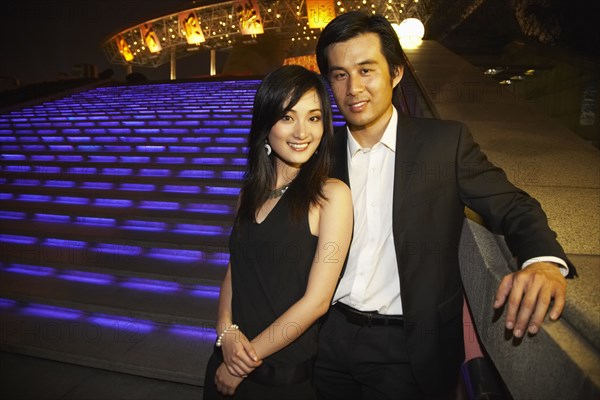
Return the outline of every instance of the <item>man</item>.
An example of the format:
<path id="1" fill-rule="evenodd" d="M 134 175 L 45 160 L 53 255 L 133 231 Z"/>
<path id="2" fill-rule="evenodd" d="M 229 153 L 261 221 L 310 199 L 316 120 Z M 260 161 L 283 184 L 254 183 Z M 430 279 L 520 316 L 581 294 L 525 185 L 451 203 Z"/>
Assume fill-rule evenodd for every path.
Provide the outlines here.
<path id="1" fill-rule="evenodd" d="M 488 161 L 464 125 L 454 122 L 411 118 L 400 115 L 392 105 L 393 92 L 401 80 L 403 69 L 402 51 L 394 30 L 384 17 L 352 12 L 337 16 L 321 33 L 317 46 L 317 61 L 321 72 L 329 82 L 339 109 L 348 124 L 336 133 L 338 150 L 333 175 L 349 184 L 352 192 L 355 217 L 353 239 L 344 273 L 333 299 L 333 305 L 320 331 L 319 353 L 315 369 L 315 383 L 321 399 L 397 399 L 452 396 L 464 358 L 462 320 L 463 291 L 458 262 L 458 246 L 466 205 L 483 216 L 493 231 L 503 234 L 523 269 L 505 277 L 498 289 L 494 307 L 499 308 L 507 304 L 506 327 L 517 337 L 537 333 L 552 300 L 550 319 L 557 319 L 564 307 L 566 282 L 563 275 L 575 272 L 557 241 L 538 202 L 508 182 L 504 173 Z"/>

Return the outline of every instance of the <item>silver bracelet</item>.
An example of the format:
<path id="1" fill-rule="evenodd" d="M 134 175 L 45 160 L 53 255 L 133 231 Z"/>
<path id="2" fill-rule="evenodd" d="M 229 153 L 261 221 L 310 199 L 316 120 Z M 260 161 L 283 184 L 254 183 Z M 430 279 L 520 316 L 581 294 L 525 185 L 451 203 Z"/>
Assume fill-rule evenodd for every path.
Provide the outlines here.
<path id="1" fill-rule="evenodd" d="M 222 340 L 224 336 L 227 332 L 229 330 L 238 330 L 239 328 L 239 326 L 235 324 L 232 324 L 224 330 L 223 331 L 220 335 L 218 335 L 216 342 L 216 347 L 221 347 L 222 345 Z"/>

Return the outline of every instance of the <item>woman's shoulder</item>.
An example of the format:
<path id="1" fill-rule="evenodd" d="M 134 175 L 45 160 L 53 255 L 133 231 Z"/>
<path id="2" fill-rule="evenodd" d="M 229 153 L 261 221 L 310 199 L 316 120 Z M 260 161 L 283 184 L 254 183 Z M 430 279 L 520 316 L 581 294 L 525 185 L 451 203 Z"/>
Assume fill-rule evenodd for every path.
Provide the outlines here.
<path id="1" fill-rule="evenodd" d="M 323 193 L 325 197 L 329 203 L 338 201 L 342 201 L 347 199 L 351 199 L 351 193 L 349 187 L 342 181 L 336 178 L 327 178 L 323 185 Z"/>

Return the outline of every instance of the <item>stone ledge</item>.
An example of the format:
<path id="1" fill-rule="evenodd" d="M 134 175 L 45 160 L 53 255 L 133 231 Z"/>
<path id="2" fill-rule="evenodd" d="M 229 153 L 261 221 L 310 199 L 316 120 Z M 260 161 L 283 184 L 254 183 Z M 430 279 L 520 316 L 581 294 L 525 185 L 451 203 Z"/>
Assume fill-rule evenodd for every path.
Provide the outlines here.
<path id="1" fill-rule="evenodd" d="M 592 316 L 598 314 L 598 301 L 589 296 L 577 296 L 579 281 L 596 275 L 582 263 L 579 273 L 580 277 L 569 281 L 568 291 L 575 295 L 568 297 L 565 312 L 561 319 L 555 322 L 547 321 L 536 336 L 527 336 L 519 340 L 515 339 L 504 327 L 505 310 L 497 311 L 492 308 L 496 289 L 502 277 L 516 267 L 512 257 L 502 237 L 493 234 L 474 222 L 466 220 L 461 239 L 460 253 L 461 271 L 474 322 L 481 341 L 515 399 L 588 399 L 600 397 L 600 349 L 594 345 L 600 335 L 599 327 L 588 320 L 580 320 L 581 315 Z"/>

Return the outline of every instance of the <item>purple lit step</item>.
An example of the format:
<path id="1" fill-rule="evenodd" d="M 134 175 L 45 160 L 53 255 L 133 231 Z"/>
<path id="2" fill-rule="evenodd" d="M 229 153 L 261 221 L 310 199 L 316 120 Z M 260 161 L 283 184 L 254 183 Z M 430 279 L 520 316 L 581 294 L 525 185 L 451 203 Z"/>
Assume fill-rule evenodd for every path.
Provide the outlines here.
<path id="1" fill-rule="evenodd" d="M 149 184 L 129 183 L 123 183 L 119 186 L 119 190 L 132 191 L 153 192 L 156 188 L 157 187 L 153 184 Z"/>
<path id="2" fill-rule="evenodd" d="M 205 225 L 195 224 L 176 224 L 175 229 L 174 227 L 173 232 L 177 233 L 192 234 L 199 234 L 205 236 L 216 236 L 230 233 L 227 230 L 220 226 Z"/>
<path id="3" fill-rule="evenodd" d="M 187 152 L 192 153 L 201 151 L 200 147 L 194 146 L 169 146 L 169 150 L 173 152 Z"/>
<path id="4" fill-rule="evenodd" d="M 215 178 L 216 175 L 214 171 L 206 170 L 183 170 L 179 172 L 178 177 L 185 178 L 191 178 L 206 179 Z"/>
<path id="5" fill-rule="evenodd" d="M 174 185 L 164 185 L 163 191 L 169 193 L 200 193 L 201 191 L 199 187 L 197 186 Z"/>
<path id="6" fill-rule="evenodd" d="M 87 157 L 90 162 L 108 163 L 112 163 L 117 162 L 118 157 L 114 156 L 108 156 L 104 155 L 100 156 L 95 155 L 91 155 Z"/>
<path id="7" fill-rule="evenodd" d="M 74 270 L 66 270 L 43 266 L 15 263 L 11 263 L 4 267 L 2 271 L 26 276 L 53 278 L 63 281 L 76 282 L 86 284 L 102 286 L 116 286 L 137 291 L 143 291 L 157 293 L 179 293 L 183 295 L 190 295 L 197 297 L 216 299 L 218 298 L 220 290 L 218 286 L 197 285 L 188 285 L 182 284 L 172 281 L 133 277 L 118 277 L 112 274 L 93 272 Z"/>
<path id="8" fill-rule="evenodd" d="M 58 278 L 69 281 L 79 282 L 89 284 L 102 285 L 106 285 L 113 284 L 116 278 L 114 276 L 106 274 L 77 271 L 70 271 L 66 270 L 68 271 L 63 271 L 59 274 Z"/>
<path id="9" fill-rule="evenodd" d="M 49 276 L 54 275 L 56 271 L 54 268 L 21 264 L 11 264 L 6 268 L 4 268 L 5 271 L 15 273 L 36 276 Z"/>
<path id="10" fill-rule="evenodd" d="M 163 231 L 167 231 L 168 226 L 165 222 L 153 221 L 129 220 L 125 220 L 122 228 L 126 229 L 144 231 L 156 231 L 154 232 Z"/>
<path id="11" fill-rule="evenodd" d="M 213 165 L 222 165 L 226 163 L 225 159 L 223 158 L 214 158 L 204 157 L 200 157 L 198 158 L 193 158 L 192 163 L 196 164 Z"/>
<path id="12" fill-rule="evenodd" d="M 25 194 L 19 194 L 17 198 L 22 201 L 35 202 L 47 202 L 51 201 L 51 196 L 45 195 Z"/>
<path id="13" fill-rule="evenodd" d="M 26 160 L 26 156 L 21 154 L 1 154 L 0 157 L 3 161 L 19 161 Z"/>
<path id="14" fill-rule="evenodd" d="M 172 210 L 176 210 L 180 208 L 180 206 L 178 202 L 156 201 L 141 201 L 139 208 L 146 209 L 155 209 Z"/>
<path id="15" fill-rule="evenodd" d="M 238 148 L 233 147 L 213 146 L 209 147 L 205 147 L 204 152 L 209 153 L 217 153 L 234 154 L 239 152 Z"/>
<path id="16" fill-rule="evenodd" d="M 115 226 L 116 222 L 117 221 L 113 218 L 88 217 L 82 216 L 78 216 L 74 221 L 78 224 L 93 226 Z"/>
<path id="17" fill-rule="evenodd" d="M 42 244 L 49 247 L 56 247 L 76 249 L 82 249 L 87 247 L 87 242 L 81 241 L 63 239 L 53 238 L 47 238 L 43 240 Z"/>
<path id="18" fill-rule="evenodd" d="M 125 176 L 127 176 L 132 175 L 133 169 L 131 168 L 103 168 L 101 173 L 104 175 Z"/>
<path id="19" fill-rule="evenodd" d="M 216 299 L 218 299 L 220 293 L 220 289 L 217 287 L 202 285 L 195 285 L 191 290 L 191 294 L 198 297 L 208 297 Z"/>
<path id="20" fill-rule="evenodd" d="M 24 308 L 20 311 L 23 315 L 43 317 L 44 318 L 48 318 L 66 320 L 76 320 L 84 316 L 83 311 L 79 310 L 65 308 L 40 304 L 32 304 Z"/>
<path id="21" fill-rule="evenodd" d="M 202 261 L 205 254 L 201 251 L 193 250 L 171 249 L 161 248 L 155 248 L 150 251 L 148 255 L 149 257 L 158 259 L 176 261 L 181 261 L 185 262 L 194 261 Z"/>
<path id="22" fill-rule="evenodd" d="M 35 214 L 34 215 L 34 220 L 42 222 L 66 223 L 70 222 L 71 219 L 70 216 L 66 215 L 47 214 L 43 213 L 37 213 Z"/>
<path id="23" fill-rule="evenodd" d="M 86 322 L 85 338 L 89 341 L 95 337 L 91 333 L 98 333 L 98 327 L 105 327 L 115 331 L 113 339 L 118 341 L 120 333 L 127 332 L 134 334 L 148 334 L 154 331 L 163 330 L 172 334 L 202 341 L 213 343 L 217 336 L 211 322 L 209 326 L 196 326 L 173 323 L 164 323 L 130 317 L 96 312 L 87 312 L 74 308 L 61 307 L 47 304 L 31 303 L 22 304 L 12 299 L 6 298 L 0 298 L 0 309 L 8 311 L 10 310 L 24 316 L 48 319 Z M 69 325 L 69 332 L 72 336 L 77 325 Z M 90 329 L 95 326 L 95 329 Z"/>
<path id="24" fill-rule="evenodd" d="M 164 164 L 182 164 L 186 161 L 184 157 L 169 157 L 163 156 L 165 157 L 156 157 L 156 161 L 159 163 Z"/>
<path id="25" fill-rule="evenodd" d="M 139 246 L 135 246 L 120 244 L 104 243 L 100 243 L 95 246 L 89 249 L 96 252 L 118 255 L 138 256 L 143 253 L 143 248 Z"/>
<path id="26" fill-rule="evenodd" d="M 244 171 L 222 171 L 220 176 L 224 179 L 231 180 L 239 180 L 239 181 L 243 180 L 244 175 Z"/>
<path id="27" fill-rule="evenodd" d="M 109 182 L 83 182 L 80 187 L 84 189 L 92 189 L 105 190 L 109 190 L 113 188 L 113 184 Z"/>
<path id="28" fill-rule="evenodd" d="M 4 243 L 17 244 L 34 244 L 38 243 L 38 238 L 31 236 L 16 235 L 12 235 L 0 234 L 0 242 Z"/>
<path id="29" fill-rule="evenodd" d="M 89 199 L 80 197 L 64 196 L 57 196 L 54 202 L 61 204 L 76 204 L 80 205 L 87 204 L 91 201 Z"/>
<path id="30" fill-rule="evenodd" d="M 182 290 L 179 284 L 175 282 L 163 281 L 147 279 L 135 278 L 131 278 L 126 281 L 121 283 L 120 286 L 131 289 L 154 292 L 167 293 L 173 293 Z"/>
<path id="31" fill-rule="evenodd" d="M 0 219 L 11 220 L 18 220 L 25 219 L 26 217 L 26 213 L 22 212 L 1 211 L 0 212 Z"/>
<path id="32" fill-rule="evenodd" d="M 13 180 L 13 185 L 18 186 L 39 186 L 40 184 L 40 180 L 32 179 L 17 179 Z"/>
<path id="33" fill-rule="evenodd" d="M 137 320 L 132 318 L 115 316 L 103 314 L 95 314 L 87 318 L 89 322 L 102 326 L 112 328 L 118 331 L 127 331 L 139 334 L 147 334 L 155 330 L 155 323 L 149 321 Z"/>
<path id="34" fill-rule="evenodd" d="M 54 187 L 71 188 L 76 186 L 75 182 L 71 181 L 50 180 L 47 180 L 44 184 L 45 187 Z"/>
<path id="35" fill-rule="evenodd" d="M 196 327 L 181 325 L 172 325 L 169 329 L 170 332 L 176 335 L 181 336 L 189 337 L 197 339 L 204 341 L 214 341 L 217 337 L 216 332 L 214 328 L 200 327 Z"/>

